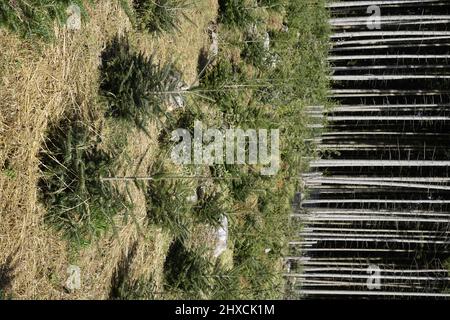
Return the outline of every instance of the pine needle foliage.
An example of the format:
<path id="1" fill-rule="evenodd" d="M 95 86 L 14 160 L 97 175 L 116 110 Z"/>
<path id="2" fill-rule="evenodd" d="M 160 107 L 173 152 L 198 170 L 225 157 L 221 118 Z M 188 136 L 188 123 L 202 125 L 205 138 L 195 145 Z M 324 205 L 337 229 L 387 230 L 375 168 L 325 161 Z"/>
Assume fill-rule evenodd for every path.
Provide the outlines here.
<path id="1" fill-rule="evenodd" d="M 221 224 L 222 219 L 225 214 L 229 209 L 229 205 L 227 200 L 224 195 L 220 192 L 210 192 L 199 199 L 194 212 L 194 215 L 198 222 L 206 223 L 213 227 L 218 228 Z"/>
<path id="2" fill-rule="evenodd" d="M 200 80 L 199 90 L 204 90 L 207 97 L 213 99 L 218 105 L 221 112 L 227 113 L 231 110 L 239 108 L 240 104 L 239 101 L 242 97 L 243 90 L 238 87 L 246 81 L 240 66 L 226 59 L 219 59 L 216 65 L 209 69 Z"/>
<path id="3" fill-rule="evenodd" d="M 154 181 L 150 183 L 147 194 L 148 198 L 147 203 L 147 215 L 150 221 L 151 222 L 161 226 L 170 231 L 172 234 L 184 239 L 188 237 L 189 231 L 189 215 L 192 206 L 187 199 L 190 195 L 190 189 L 183 185 L 183 180 L 175 181 L 171 179 Z"/>
<path id="4" fill-rule="evenodd" d="M 227 25 L 239 27 L 245 27 L 250 25 L 257 20 L 252 10 L 255 9 L 247 1 L 243 0 L 219 0 L 219 22 Z"/>
<path id="5" fill-rule="evenodd" d="M 286 5 L 289 0 L 257 0 L 257 4 L 259 7 L 263 7 L 267 9 L 272 9 L 270 10 L 278 11 L 282 10 Z"/>
<path id="6" fill-rule="evenodd" d="M 70 4 L 77 4 L 84 14 L 83 4 L 81 0 L 35 0 L 31 1 L 23 0 L 0 0 L 0 26 L 17 33 L 24 37 L 37 37 L 49 40 L 54 37 L 53 25 L 55 21 L 60 24 L 64 24 L 67 18 L 66 10 Z"/>
<path id="7" fill-rule="evenodd" d="M 188 250 L 180 239 L 175 239 L 171 245 L 164 264 L 164 276 L 167 287 L 171 290 L 180 290 L 191 293 L 190 297 L 193 298 L 192 295 L 196 295 L 197 298 L 201 298 L 202 294 L 206 292 L 211 285 L 211 274 L 213 269 L 213 265 L 205 256 L 202 252 L 198 252 L 194 250 Z"/>
<path id="8" fill-rule="evenodd" d="M 158 34 L 166 32 L 180 32 L 180 26 L 183 20 L 191 21 L 185 11 L 191 6 L 191 2 L 184 0 L 134 0 L 133 4 L 136 14 L 136 21 L 137 25 L 140 30 L 146 30 L 151 33 Z"/>
<path id="9" fill-rule="evenodd" d="M 100 94 L 107 100 L 108 106 L 107 116 L 125 118 L 135 121 L 137 125 L 143 128 L 148 119 L 159 119 L 164 116 L 170 118 L 167 112 L 167 105 L 170 100 L 173 100 L 180 95 L 181 79 L 181 75 L 177 73 L 171 64 L 163 64 L 156 63 L 153 55 L 147 57 L 142 53 L 135 53 L 132 49 L 126 37 L 115 37 L 108 45 L 102 54 Z"/>
<path id="10" fill-rule="evenodd" d="M 112 218 L 119 212 L 127 208 L 124 199 L 109 182 L 103 183 L 101 177 L 110 176 L 113 163 L 113 157 L 97 147 L 100 142 L 98 138 L 92 136 L 87 126 L 79 120 L 65 119 L 57 126 L 51 129 L 45 143 L 45 149 L 40 153 L 41 169 L 43 175 L 39 182 L 39 186 L 41 193 L 41 199 L 47 208 L 46 221 L 57 229 L 63 231 L 69 239 L 82 244 L 87 243 L 107 230 L 112 226 Z"/>
<path id="11" fill-rule="evenodd" d="M 191 214 L 193 205 L 191 201 L 189 200 L 195 190 L 189 179 L 177 178 L 171 178 L 167 173 L 169 170 L 163 166 L 154 170 L 151 176 L 155 179 L 150 181 L 147 188 L 147 216 L 150 222 L 160 226 L 172 233 L 172 235 L 184 240 L 188 237 L 190 227 L 192 220 Z"/>
<path id="12" fill-rule="evenodd" d="M 257 38 L 259 39 L 248 38 L 246 42 L 244 42 L 244 47 L 241 53 L 241 57 L 251 64 L 259 69 L 264 69 L 267 65 L 268 58 L 268 54 L 264 47 L 263 39 Z"/>

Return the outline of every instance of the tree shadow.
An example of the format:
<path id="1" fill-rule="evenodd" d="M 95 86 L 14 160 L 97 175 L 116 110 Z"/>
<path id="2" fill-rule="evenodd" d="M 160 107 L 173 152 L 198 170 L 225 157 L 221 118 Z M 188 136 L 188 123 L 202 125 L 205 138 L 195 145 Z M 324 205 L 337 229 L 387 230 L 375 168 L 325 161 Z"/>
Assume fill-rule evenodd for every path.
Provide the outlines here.
<path id="1" fill-rule="evenodd" d="M 17 265 L 17 264 L 13 262 L 13 258 L 15 255 L 17 251 L 15 252 L 10 254 L 3 263 L 0 264 L 0 299 L 3 299 L 10 293 L 12 281 L 14 280 L 14 270 L 16 269 Z"/>
<path id="2" fill-rule="evenodd" d="M 109 295 L 109 299 L 115 300 L 120 299 L 124 299 L 130 281 L 129 277 L 131 266 L 137 251 L 137 246 L 138 242 L 136 240 L 131 246 L 127 254 L 123 253 L 121 258 L 117 266 L 114 274 L 111 280 L 111 285 Z"/>

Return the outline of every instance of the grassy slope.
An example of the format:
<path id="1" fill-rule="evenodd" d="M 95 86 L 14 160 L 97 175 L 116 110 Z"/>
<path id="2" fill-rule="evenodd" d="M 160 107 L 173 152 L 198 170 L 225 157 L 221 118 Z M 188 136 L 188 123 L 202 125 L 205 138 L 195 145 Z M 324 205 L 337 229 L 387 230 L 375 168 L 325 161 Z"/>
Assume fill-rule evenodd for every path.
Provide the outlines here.
<path id="1" fill-rule="evenodd" d="M 71 33 L 57 28 L 54 42 L 41 44 L 36 38 L 24 40 L 4 29 L 0 29 L 0 42 L 3 48 L 0 57 L 1 92 L 0 161 L 2 165 L 0 203 L 1 221 L 0 262 L 5 261 L 9 255 L 13 254 L 16 267 L 12 284 L 13 297 L 21 298 L 103 298 L 108 296 L 111 277 L 122 254 L 134 240 L 143 237 L 137 234 L 135 223 L 118 219 L 119 238 L 110 234 L 101 238 L 98 244 L 84 248 L 73 250 L 61 236 L 43 222 L 44 210 L 38 201 L 37 181 L 40 175 L 37 156 L 49 125 L 57 122 L 65 111 L 80 109 L 91 126 L 107 137 L 113 128 L 99 117 L 101 108 L 98 97 L 98 75 L 99 56 L 104 45 L 117 33 L 123 33 L 128 30 L 134 46 L 148 54 L 156 50 L 158 58 L 164 61 L 174 60 L 185 75 L 185 82 L 194 81 L 197 62 L 197 55 L 208 39 L 205 29 L 208 22 L 214 19 L 217 11 L 216 1 L 201 0 L 187 13 L 196 25 L 183 21 L 181 34 L 173 35 L 169 34 L 156 39 L 149 35 L 132 30 L 128 17 L 116 1 L 95 1 L 94 5 L 86 1 L 87 20 L 81 32 Z M 147 241 L 140 241 L 133 272 L 137 274 L 154 272 L 160 274 L 169 241 L 168 236 L 158 228 L 149 228 Z M 67 294 L 61 289 L 67 277 L 66 269 L 70 262 L 80 266 L 82 272 L 83 288 L 73 294 Z M 139 159 L 147 146 L 155 146 L 155 139 L 150 139 L 137 130 L 129 132 L 129 140 L 137 142 L 128 146 L 129 157 Z M 135 215 L 141 225 L 145 225 L 145 200 L 143 194 L 136 190 L 130 190 L 135 206 Z M 151 147 L 145 161 L 151 163 L 157 150 Z M 130 168 L 130 164 L 124 163 L 124 167 Z M 155 125 L 149 124 L 150 132 Z"/>
<path id="2" fill-rule="evenodd" d="M 233 26 L 224 21 L 219 25 L 220 53 L 216 66 L 208 69 L 206 78 L 217 81 L 214 71 L 220 66 L 226 66 L 218 76 L 230 81 L 237 76 L 243 81 L 258 79 L 282 78 L 290 84 L 279 90 L 284 99 L 263 100 L 256 89 L 220 95 L 215 103 L 198 97 L 188 99 L 188 108 L 174 114 L 180 126 L 192 125 L 193 118 L 200 118 L 210 126 L 281 126 L 282 136 L 283 169 L 274 179 L 264 179 L 252 173 L 256 168 L 200 168 L 205 175 L 238 175 L 243 179 L 236 183 L 207 181 L 207 189 L 222 196 L 214 202 L 213 211 L 226 212 L 230 222 L 230 249 L 212 266 L 201 258 L 211 254 L 212 230 L 205 222 L 192 220 L 199 210 L 191 207 L 187 212 L 188 235 L 177 248 L 177 234 L 165 224 L 147 219 L 148 195 L 133 184 L 117 183 L 118 189 L 129 196 L 134 208 L 127 220 L 120 214 L 115 220 L 115 233 L 107 232 L 94 243 L 74 246 L 61 239 L 60 235 L 43 222 L 44 210 L 37 200 L 36 186 L 39 175 L 37 153 L 50 124 L 57 122 L 67 110 L 80 110 L 85 122 L 104 139 L 103 147 L 106 151 L 116 136 L 129 136 L 125 148 L 116 161 L 116 175 L 147 175 L 157 165 L 164 162 L 171 173 L 189 172 L 190 168 L 185 169 L 169 164 L 163 151 L 170 148 L 166 141 L 157 140 L 159 130 L 153 121 L 146 126 L 151 138 L 141 131 L 104 118 L 102 104 L 98 98 L 98 57 L 104 44 L 116 34 L 128 30 L 133 49 L 149 54 L 154 52 L 161 61 L 173 60 L 187 83 L 192 83 L 197 75 L 197 59 L 200 49 L 207 44 L 206 25 L 216 16 L 217 0 L 196 1 L 196 8 L 187 14 L 195 25 L 185 21 L 179 34 L 167 34 L 157 39 L 132 29 L 126 15 L 117 3 L 109 1 L 97 2 L 95 8 L 87 6 L 89 20 L 80 33 L 72 34 L 58 29 L 54 43 L 37 45 L 17 38 L 12 34 L 0 29 L 0 42 L 8 44 L 0 59 L 4 91 L 0 92 L 1 113 L 0 142 L 4 148 L 0 154 L 3 173 L 0 177 L 0 188 L 7 191 L 0 195 L 1 213 L 0 230 L 6 240 L 0 242 L 0 264 L 12 255 L 16 266 L 11 290 L 15 297 L 52 298 L 105 298 L 110 296 L 110 287 L 121 287 L 120 297 L 157 298 L 200 297 L 205 298 L 281 298 L 283 287 L 281 257 L 285 250 L 286 230 L 291 198 L 298 185 L 294 177 L 304 164 L 300 157 L 309 152 L 300 140 L 309 134 L 305 127 L 307 121 L 301 111 L 304 105 L 324 102 L 327 84 L 325 62 L 327 34 L 323 7 L 292 1 L 289 10 L 278 12 L 258 10 L 258 30 L 271 32 L 273 42 L 271 49 L 282 57 L 276 69 L 272 71 L 257 63 L 261 57 L 245 57 L 243 43 L 248 25 Z M 62 290 L 69 262 L 78 265 L 82 271 L 83 288 L 69 295 Z M 180 281 L 180 271 L 173 264 L 192 266 Z M 290 27 L 286 34 L 280 30 L 283 18 Z M 177 194 L 182 194 L 182 180 L 172 190 Z M 226 73 L 229 66 L 240 71 L 231 75 Z M 163 201 L 171 202 L 163 192 L 150 197 L 163 196 Z M 216 275 L 218 280 L 211 281 L 211 275 Z M 203 79 L 200 86 L 209 86 Z M 230 107 L 230 100 L 238 103 Z M 218 121 L 224 115 L 225 122 Z"/>

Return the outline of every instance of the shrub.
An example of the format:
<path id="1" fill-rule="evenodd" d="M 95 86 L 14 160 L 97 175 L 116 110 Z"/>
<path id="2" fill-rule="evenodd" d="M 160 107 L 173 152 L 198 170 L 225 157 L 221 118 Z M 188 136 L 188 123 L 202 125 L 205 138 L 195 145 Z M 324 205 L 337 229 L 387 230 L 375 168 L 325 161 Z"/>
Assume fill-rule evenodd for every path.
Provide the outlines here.
<path id="1" fill-rule="evenodd" d="M 241 57 L 245 59 L 249 63 L 260 69 L 264 69 L 267 64 L 268 58 L 269 60 L 269 55 L 267 51 L 264 47 L 263 39 L 258 39 L 250 38 L 244 43 L 244 47 L 241 53 Z"/>
<path id="2" fill-rule="evenodd" d="M 162 167 L 154 170 L 151 176 L 155 179 L 149 182 L 147 190 L 147 216 L 150 222 L 161 226 L 169 231 L 175 236 L 185 240 L 188 237 L 191 220 L 190 214 L 192 210 L 192 203 L 190 199 L 195 188 L 192 184 L 192 180 L 180 178 L 173 178 L 165 173 L 166 169 Z"/>
<path id="3" fill-rule="evenodd" d="M 134 0 L 133 4 L 136 12 L 136 21 L 139 29 L 148 31 L 152 33 L 156 33 L 180 31 L 180 25 L 183 19 L 190 20 L 184 11 L 189 8 L 190 3 L 186 0 Z"/>
<path id="4" fill-rule="evenodd" d="M 181 75 L 174 70 L 171 64 L 160 65 L 155 63 L 153 56 L 145 57 L 143 53 L 136 54 L 131 48 L 127 39 L 123 37 L 115 37 L 109 44 L 102 54 L 101 75 L 101 79 L 100 90 L 103 97 L 105 97 L 108 103 L 108 115 L 114 117 L 120 117 L 134 120 L 137 124 L 143 128 L 145 120 L 149 118 L 158 119 L 162 116 L 168 116 L 166 109 L 167 104 L 170 100 L 174 101 L 180 94 L 181 80 Z"/>
<path id="5" fill-rule="evenodd" d="M 240 285 L 240 279 L 241 281 L 240 273 L 243 271 L 239 268 L 234 268 L 229 271 L 219 271 L 216 275 L 213 286 L 211 297 L 212 300 L 239 300 L 244 298 Z"/>
<path id="6" fill-rule="evenodd" d="M 113 160 L 112 156 L 98 148 L 99 140 L 91 136 L 88 127 L 79 120 L 65 119 L 50 131 L 45 143 L 46 149 L 40 153 L 41 167 L 43 175 L 39 182 L 39 187 L 41 191 L 41 197 L 47 208 L 46 220 L 60 230 L 64 231 L 69 238 L 83 243 L 105 231 L 112 223 L 112 216 L 127 207 L 124 200 L 109 182 L 103 183 L 101 177 L 110 176 Z"/>
<path id="7" fill-rule="evenodd" d="M 199 89 L 205 91 L 205 95 L 215 100 L 219 105 L 220 111 L 225 112 L 228 110 L 238 107 L 239 102 L 238 100 L 241 95 L 242 97 L 242 91 L 237 88 L 233 89 L 232 86 L 237 86 L 243 83 L 245 78 L 243 74 L 240 66 L 233 63 L 226 59 L 220 59 L 216 65 L 207 71 L 201 79 Z"/>
<path id="8" fill-rule="evenodd" d="M 176 239 L 171 245 L 164 264 L 164 275 L 166 284 L 170 289 L 181 290 L 190 294 L 190 298 L 194 296 L 200 297 L 211 288 L 211 275 L 213 267 L 212 263 L 200 252 L 189 250 L 185 247 L 180 239 Z"/>
<path id="9" fill-rule="evenodd" d="M 278 11 L 285 7 L 287 1 L 285 0 L 257 0 L 257 3 L 259 7 L 263 7 L 269 9 Z"/>
<path id="10" fill-rule="evenodd" d="M 252 11 L 255 8 L 250 6 L 249 5 L 248 1 L 240 0 L 219 0 L 219 21 L 222 23 L 234 26 L 241 27 L 245 27 L 255 22 L 256 20 L 255 16 Z"/>
<path id="11" fill-rule="evenodd" d="M 82 0 L 61 0 L 57 1 L 51 0 L 35 0 L 31 2 L 24 0 L 0 0 L 0 27 L 4 27 L 18 33 L 24 37 L 30 37 L 37 36 L 49 40 L 54 36 L 53 31 L 53 24 L 55 20 L 61 24 L 64 23 L 67 17 L 66 10 L 71 3 L 77 4 L 83 11 Z"/>
<path id="12" fill-rule="evenodd" d="M 218 191 L 214 191 L 204 195 L 205 196 L 199 198 L 194 214 L 197 220 L 200 222 L 206 223 L 214 227 L 220 227 L 223 216 L 227 214 L 226 213 L 228 206 L 227 200 L 225 195 Z"/>

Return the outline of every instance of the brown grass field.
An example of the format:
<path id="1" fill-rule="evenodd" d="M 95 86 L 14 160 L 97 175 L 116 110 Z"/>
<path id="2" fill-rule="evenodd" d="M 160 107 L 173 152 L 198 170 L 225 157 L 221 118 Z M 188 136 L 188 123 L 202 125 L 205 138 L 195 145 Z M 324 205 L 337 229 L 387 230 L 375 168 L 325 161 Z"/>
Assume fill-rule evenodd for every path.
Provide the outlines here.
<path id="1" fill-rule="evenodd" d="M 70 32 L 55 25 L 56 40 L 51 43 L 47 43 L 25 40 L 5 30 L 0 29 L 0 42 L 2 46 L 0 53 L 0 162 L 4 168 L 0 174 L 0 265 L 12 257 L 14 280 L 10 289 L 16 299 L 103 299 L 108 297 L 112 275 L 121 257 L 130 247 L 132 243 L 137 242 L 136 256 L 131 267 L 132 278 L 151 274 L 157 286 L 161 283 L 163 262 L 171 237 L 157 227 L 137 228 L 136 223 L 142 226 L 146 223 L 144 195 L 136 188 L 130 187 L 135 221 L 126 221 L 121 217 L 116 217 L 117 234 L 108 233 L 100 238 L 97 244 L 74 250 L 56 231 L 43 222 L 44 208 L 38 202 L 37 182 L 40 176 L 38 153 L 43 143 L 47 128 L 57 122 L 69 108 L 79 109 L 85 118 L 94 119 L 93 127 L 101 136 L 108 136 L 114 128 L 99 118 L 100 104 L 98 96 L 99 56 L 106 43 L 115 35 L 129 32 L 134 46 L 147 54 L 156 53 L 157 58 L 163 61 L 173 61 L 183 74 L 185 83 L 193 82 L 197 75 L 197 58 L 201 48 L 208 44 L 207 24 L 217 16 L 218 0 L 197 0 L 187 14 L 194 23 L 183 21 L 180 33 L 165 35 L 157 38 L 132 30 L 129 19 L 115 0 L 95 1 L 95 7 L 86 2 L 89 18 L 80 31 Z M 136 130 L 126 134 L 130 142 L 128 152 L 131 159 L 143 159 L 143 168 L 151 164 L 158 152 L 155 133 L 154 140 Z M 68 293 L 63 287 L 67 274 L 67 268 L 72 262 L 81 268 L 82 288 L 74 293 Z M 123 173 L 135 172 L 136 163 L 132 162 L 123 167 Z M 209 237 L 206 229 L 195 233 L 201 241 Z M 154 126 L 149 124 L 149 132 L 155 132 Z"/>

